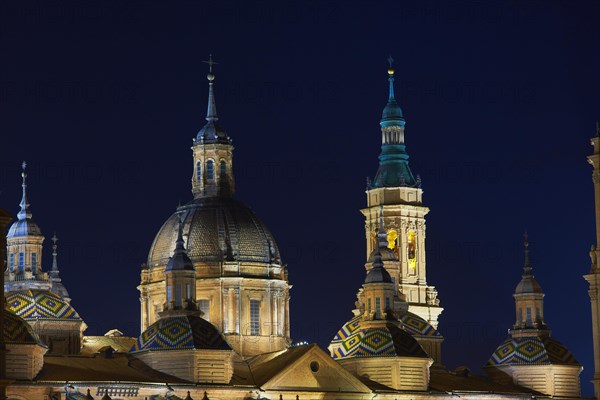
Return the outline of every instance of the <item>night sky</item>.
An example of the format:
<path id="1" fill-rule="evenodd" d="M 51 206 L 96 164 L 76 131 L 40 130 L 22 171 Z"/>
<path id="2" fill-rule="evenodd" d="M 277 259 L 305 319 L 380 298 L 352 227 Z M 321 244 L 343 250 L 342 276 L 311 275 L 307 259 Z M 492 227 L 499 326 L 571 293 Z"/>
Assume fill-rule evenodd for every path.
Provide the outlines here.
<path id="1" fill-rule="evenodd" d="M 166 2 L 3 2 L 0 6 L 0 128 L 3 148 L 0 163 L 0 206 L 16 215 L 21 195 L 20 163 L 28 161 L 30 209 L 46 237 L 43 267 L 51 268 L 51 233 L 59 237 L 59 267 L 74 306 L 89 326 L 87 334 L 102 334 L 115 327 L 130 335 L 139 335 L 139 273 L 156 232 L 179 203 L 191 200 L 192 139 L 203 125 L 207 99 L 206 60 L 210 52 L 217 62 L 215 88 L 220 123 L 234 140 L 237 197 L 251 207 L 273 232 L 288 268 L 292 289 L 291 311 L 293 340 L 315 341 L 325 348 L 337 329 L 350 318 L 356 293 L 364 278 L 364 220 L 359 211 L 365 204 L 365 181 L 376 173 L 380 142 L 379 118 L 387 99 L 387 56 L 395 57 L 397 97 L 406 117 L 406 141 L 413 173 L 422 175 L 425 205 L 431 208 L 427 221 L 427 281 L 438 288 L 442 306 L 443 362 L 450 369 L 466 364 L 477 374 L 514 322 L 513 292 L 523 268 L 522 233 L 529 231 L 534 271 L 546 294 L 546 320 L 557 339 L 565 344 L 585 367 L 581 377 L 583 393 L 591 396 L 592 354 L 590 304 L 583 275 L 589 271 L 589 247 L 595 240 L 591 168 L 585 161 L 600 113 L 600 2 L 588 1 L 370 1 L 337 3 L 274 1 L 243 3 L 188 1 Z"/>

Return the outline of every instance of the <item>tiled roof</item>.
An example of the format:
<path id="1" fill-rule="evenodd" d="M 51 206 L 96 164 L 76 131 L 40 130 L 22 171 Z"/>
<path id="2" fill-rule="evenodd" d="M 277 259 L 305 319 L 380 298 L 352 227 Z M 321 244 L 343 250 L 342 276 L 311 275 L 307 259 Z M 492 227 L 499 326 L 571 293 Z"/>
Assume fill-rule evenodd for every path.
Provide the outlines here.
<path id="1" fill-rule="evenodd" d="M 536 336 L 530 336 L 526 337 L 511 337 L 505 340 L 494 352 L 486 364 L 489 366 L 514 365 L 533 365 L 554 364 L 579 365 L 576 359 L 566 347 L 557 340 L 547 337 L 543 338 Z"/>
<path id="2" fill-rule="evenodd" d="M 197 316 L 190 315 L 186 316 L 173 316 L 160 319 L 145 330 L 140 336 L 131 348 L 130 352 L 137 352 L 149 350 L 167 350 L 200 349 L 230 350 L 230 348 L 217 329 L 209 322 Z"/>
<path id="3" fill-rule="evenodd" d="M 142 362 L 127 354 L 114 354 L 111 358 L 79 356 L 60 356 L 46 355 L 44 358 L 44 364 L 42 370 L 36 379 L 39 381 L 47 381 L 60 382 L 71 381 L 94 382 L 108 381 L 111 382 L 119 381 L 124 382 L 158 382 L 185 383 L 186 381 L 180 379 L 160 372 L 152 369 Z"/>
<path id="4" fill-rule="evenodd" d="M 333 359 L 338 359 L 358 357 L 394 356 L 417 357 L 427 357 L 427 355 L 419 344 L 407 330 L 402 329 L 391 323 L 388 323 L 380 327 L 375 327 L 361 328 L 360 316 L 355 318 L 343 326 L 333 339 L 330 346 Z"/>
<path id="5" fill-rule="evenodd" d="M 35 320 L 39 319 L 54 320 L 66 320 L 81 321 L 81 318 L 71 305 L 66 302 L 62 297 L 53 292 L 42 290 L 31 289 L 27 290 L 12 291 L 5 294 L 7 310 L 8 309 L 26 320 Z"/>
<path id="6" fill-rule="evenodd" d="M 574 365 L 580 365 L 577 361 L 564 345 L 552 338 L 548 337 L 543 338 L 535 336 L 527 337 L 508 338 L 497 348 L 488 361 L 487 366 L 518 365 L 542 365 L 547 364 Z"/>

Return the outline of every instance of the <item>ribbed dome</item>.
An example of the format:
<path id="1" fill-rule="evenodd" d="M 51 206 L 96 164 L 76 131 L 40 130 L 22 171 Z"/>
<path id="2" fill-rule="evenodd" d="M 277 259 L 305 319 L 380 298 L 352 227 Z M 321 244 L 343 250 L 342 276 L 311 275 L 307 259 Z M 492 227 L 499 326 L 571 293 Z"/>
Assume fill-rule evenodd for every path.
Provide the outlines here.
<path id="1" fill-rule="evenodd" d="M 215 326 L 200 317 L 193 315 L 183 315 L 161 318 L 145 330 L 140 336 L 129 352 L 138 352 L 148 350 L 191 350 L 195 349 L 232 350 L 223 338 Z"/>
<path id="2" fill-rule="evenodd" d="M 360 322 L 360 317 L 357 317 L 344 326 L 338 333 L 332 341 L 330 347 L 333 359 L 338 359 L 358 357 L 387 357 L 391 356 L 410 357 L 428 357 L 425 352 L 413 336 L 403 329 L 391 323 L 388 323 L 380 327 L 372 327 L 362 328 Z"/>
<path id="3" fill-rule="evenodd" d="M 405 332 L 412 337 L 417 338 L 433 338 L 442 339 L 441 334 L 426 321 L 414 314 L 409 312 L 403 312 L 399 318 L 399 329 Z M 341 327 L 331 342 L 332 347 L 337 349 L 338 345 L 342 345 L 343 350 L 338 350 L 338 357 L 344 357 L 352 351 L 360 342 L 349 340 L 361 330 L 360 324 L 361 316 L 356 316 Z"/>
<path id="4" fill-rule="evenodd" d="M 267 228 L 249 208 L 232 198 L 216 197 L 212 198 L 200 198 L 180 207 L 177 211 L 183 211 L 183 232 L 187 254 L 193 262 L 228 261 L 248 262 L 281 263 L 279 251 L 273 237 Z M 174 250 L 178 229 L 178 214 L 174 213 L 163 225 L 155 239 L 149 253 L 148 264 L 150 268 L 166 265 Z"/>
<path id="5" fill-rule="evenodd" d="M 37 224 L 30 219 L 16 220 L 10 227 L 7 236 L 7 240 L 14 237 L 35 236 L 42 236 L 41 231 Z"/>
<path id="6" fill-rule="evenodd" d="M 200 130 L 197 135 L 196 140 L 206 143 L 219 143 L 230 144 L 231 142 L 224 129 L 215 121 L 211 120 L 206 123 Z"/>
<path id="7" fill-rule="evenodd" d="M 530 337 L 508 338 L 499 346 L 488 361 L 487 366 L 518 365 L 546 365 L 550 364 L 567 365 L 579 365 L 578 361 L 572 355 L 563 344 L 552 338 L 548 337 L 543 338 L 535 336 Z"/>
<path id="8" fill-rule="evenodd" d="M 5 294 L 6 304 L 6 308 L 17 315 L 26 320 L 60 320 L 81 321 L 80 317 L 73 307 L 63 298 L 52 292 L 44 290 L 26 290 L 12 291 Z"/>
<path id="9" fill-rule="evenodd" d="M 515 294 L 543 294 L 543 290 L 539 284 L 533 276 L 529 275 L 530 276 L 524 276 L 517 286 L 515 290 Z"/>
<path id="10" fill-rule="evenodd" d="M 401 107 L 397 104 L 396 100 L 392 98 L 388 102 L 385 107 L 382 113 L 382 124 L 386 123 L 388 124 L 390 123 L 403 121 L 403 113 Z"/>
<path id="11" fill-rule="evenodd" d="M 389 273 L 385 268 L 378 266 L 374 266 L 367 274 L 365 280 L 365 284 L 374 283 L 393 283 L 392 279 Z"/>

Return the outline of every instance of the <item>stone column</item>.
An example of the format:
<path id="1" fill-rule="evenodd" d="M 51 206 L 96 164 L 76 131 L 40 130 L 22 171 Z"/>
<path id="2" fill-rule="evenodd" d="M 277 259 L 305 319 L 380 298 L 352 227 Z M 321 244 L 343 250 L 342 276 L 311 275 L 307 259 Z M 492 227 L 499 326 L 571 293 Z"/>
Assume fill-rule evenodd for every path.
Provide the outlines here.
<path id="1" fill-rule="evenodd" d="M 143 289 L 140 296 L 141 316 L 141 332 L 144 332 L 145 330 L 148 326 L 148 314 L 147 312 L 148 300 L 146 291 Z"/>

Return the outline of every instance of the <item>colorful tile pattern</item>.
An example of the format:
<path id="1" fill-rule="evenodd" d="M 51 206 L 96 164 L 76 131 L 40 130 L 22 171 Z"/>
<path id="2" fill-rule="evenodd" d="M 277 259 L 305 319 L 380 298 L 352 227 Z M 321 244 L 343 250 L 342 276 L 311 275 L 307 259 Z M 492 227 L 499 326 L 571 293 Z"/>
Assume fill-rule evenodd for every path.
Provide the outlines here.
<path id="1" fill-rule="evenodd" d="M 81 321 L 80 317 L 73 307 L 68 304 L 62 297 L 50 291 L 30 289 L 32 290 L 14 291 L 6 293 L 5 297 L 6 301 L 6 308 L 26 320 L 35 320 L 39 319 L 54 320 L 66 320 Z"/>
<path id="2" fill-rule="evenodd" d="M 568 364 L 577 365 L 579 364 L 570 352 L 559 342 L 551 338 L 542 338 L 535 336 L 530 337 L 509 338 L 502 343 L 491 356 L 487 364 L 489 366 L 514 365 L 533 365 L 556 364 Z"/>
<path id="3" fill-rule="evenodd" d="M 384 327 L 377 327 L 362 329 L 360 326 L 360 316 L 354 318 L 342 327 L 331 342 L 331 347 L 332 357 L 335 359 L 358 357 L 376 357 L 395 356 L 428 357 L 418 343 L 409 332 L 392 324 L 388 324 Z"/>
<path id="4" fill-rule="evenodd" d="M 33 331 L 30 325 L 20 317 L 11 312 L 5 312 L 4 317 L 4 338 L 7 344 L 41 344 L 38 337 Z"/>
<path id="5" fill-rule="evenodd" d="M 402 328 L 414 336 L 425 336 L 430 337 L 432 336 L 441 337 L 441 334 L 431 325 L 426 321 L 414 314 L 406 312 L 399 318 L 402 323 Z"/>
<path id="6" fill-rule="evenodd" d="M 210 323 L 200 317 L 189 315 L 191 316 L 177 316 L 162 318 L 153 324 L 142 333 L 129 352 L 136 352 L 148 350 L 167 350 L 200 349 L 230 350 L 230 348 L 216 328 Z"/>

